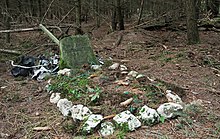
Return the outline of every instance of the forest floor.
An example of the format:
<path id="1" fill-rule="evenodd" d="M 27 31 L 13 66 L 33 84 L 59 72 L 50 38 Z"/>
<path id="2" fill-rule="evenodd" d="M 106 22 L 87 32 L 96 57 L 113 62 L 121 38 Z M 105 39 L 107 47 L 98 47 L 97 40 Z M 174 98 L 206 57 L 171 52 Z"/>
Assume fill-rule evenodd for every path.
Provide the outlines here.
<path id="1" fill-rule="evenodd" d="M 164 139 L 167 138 L 173 139 L 200 138 L 220 138 L 220 40 L 220 33 L 209 31 L 200 31 L 201 44 L 193 45 L 187 45 L 186 31 L 170 31 L 165 29 L 153 31 L 149 31 L 141 29 L 129 29 L 122 31 L 118 31 L 108 34 L 106 27 L 103 26 L 98 29 L 93 30 L 92 45 L 99 56 L 105 59 L 112 58 L 114 62 L 118 62 L 127 66 L 130 70 L 134 70 L 151 78 L 164 82 L 171 89 L 181 97 L 184 103 L 196 102 L 199 106 L 191 109 L 186 116 L 166 121 L 153 126 L 143 126 L 135 131 L 125 133 L 118 131 L 108 138 L 131 138 L 135 139 L 152 138 Z M 29 77 L 25 78 L 14 78 L 10 73 L 11 66 L 7 60 L 15 59 L 15 55 L 1 54 L 0 67 L 0 85 L 1 89 L 0 96 L 0 138 L 27 139 L 47 138 L 54 139 L 65 139 L 77 137 L 82 139 L 71 126 L 72 120 L 62 116 L 55 105 L 49 102 L 50 95 L 44 89 L 47 81 L 40 82 L 33 80 Z M 141 102 L 136 105 L 134 103 L 133 107 L 140 107 L 149 103 L 149 99 L 153 98 L 155 103 L 152 107 L 157 107 L 159 102 L 163 101 L 158 97 L 146 95 L 144 91 L 137 87 L 135 82 L 128 86 L 120 86 L 114 83 L 115 78 L 111 80 L 110 76 L 114 77 L 116 75 L 104 68 L 103 73 L 110 78 L 105 81 L 98 79 L 97 83 L 101 88 L 103 93 L 100 102 L 90 107 L 96 109 L 106 116 L 131 108 L 131 106 L 125 107 L 120 107 L 119 103 L 134 95 Z M 5 45 L 3 42 L 3 36 L 0 40 L 2 49 L 11 49 L 25 52 L 38 48 L 28 54 L 33 55 L 50 53 L 52 47 L 48 46 L 42 46 L 41 44 L 48 43 L 49 38 L 42 33 L 36 32 L 28 32 L 24 33 L 17 33 L 11 34 L 12 38 L 12 45 Z M 53 128 L 48 131 L 33 131 L 33 128 L 39 126 L 49 126 Z M 93 134 L 84 138 L 100 138 L 98 131 Z M 126 96 L 122 94 L 126 91 L 132 92 L 132 95 Z M 120 37 L 122 37 L 121 43 L 117 46 L 115 45 Z M 77 101 L 72 103 L 77 105 Z"/>

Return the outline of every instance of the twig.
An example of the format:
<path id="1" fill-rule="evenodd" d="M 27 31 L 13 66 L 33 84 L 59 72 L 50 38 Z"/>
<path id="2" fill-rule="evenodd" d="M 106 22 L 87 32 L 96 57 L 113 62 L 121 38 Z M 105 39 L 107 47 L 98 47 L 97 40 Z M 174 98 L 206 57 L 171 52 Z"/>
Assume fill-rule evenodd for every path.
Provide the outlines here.
<path id="1" fill-rule="evenodd" d="M 116 114 L 114 114 L 110 115 L 106 116 L 105 115 L 104 120 L 113 118 L 113 116 L 114 118 Z"/>
<path id="2" fill-rule="evenodd" d="M 120 44 L 122 40 L 123 36 L 124 35 L 120 35 L 117 40 L 115 44 L 115 47 L 118 47 Z"/>
<path id="3" fill-rule="evenodd" d="M 11 54 L 19 55 L 23 54 L 21 52 L 13 50 L 1 49 L 0 48 L 0 52 Z"/>
<path id="4" fill-rule="evenodd" d="M 52 129 L 52 128 L 47 126 L 45 127 L 36 127 L 32 129 L 35 131 L 47 131 Z"/>
<path id="5" fill-rule="evenodd" d="M 43 17 L 41 21 L 41 24 L 43 22 L 51 6 L 54 1 L 55 0 L 52 0 L 51 3 L 50 3 L 48 8 Z"/>

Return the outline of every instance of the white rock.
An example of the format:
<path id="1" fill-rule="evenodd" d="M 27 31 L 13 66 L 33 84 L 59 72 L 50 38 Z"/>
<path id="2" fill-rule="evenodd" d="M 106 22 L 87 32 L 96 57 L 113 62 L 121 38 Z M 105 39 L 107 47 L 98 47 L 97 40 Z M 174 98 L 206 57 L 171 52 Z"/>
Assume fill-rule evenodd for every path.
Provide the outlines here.
<path id="1" fill-rule="evenodd" d="M 1 89 L 3 89 L 7 88 L 7 86 L 2 86 Z"/>
<path id="2" fill-rule="evenodd" d="M 129 73 L 127 71 L 123 71 L 122 70 L 121 74 L 125 75 Z"/>
<path id="3" fill-rule="evenodd" d="M 109 67 L 110 70 L 114 70 L 119 68 L 119 63 L 115 63 Z"/>
<path id="4" fill-rule="evenodd" d="M 70 76 L 71 74 L 71 69 L 63 68 L 65 69 L 59 70 L 58 73 L 57 71 L 58 75 L 63 75 Z"/>
<path id="5" fill-rule="evenodd" d="M 139 114 L 140 115 L 139 118 L 143 121 L 145 121 L 143 122 L 150 125 L 155 123 L 159 121 L 160 117 L 156 110 L 148 107 L 149 106 L 144 105 L 146 106 L 144 106 L 140 109 Z"/>
<path id="6" fill-rule="evenodd" d="M 128 127 L 130 131 L 132 131 L 141 126 L 141 122 L 129 111 L 123 111 L 125 112 L 121 112 L 121 113 L 116 115 L 113 119 L 117 124 L 121 125 L 125 123 L 126 124 L 128 124 Z"/>
<path id="7" fill-rule="evenodd" d="M 159 106 L 159 109 L 158 107 L 157 111 L 160 115 L 161 116 L 162 116 L 166 119 L 171 118 L 176 116 L 175 113 L 176 112 L 183 110 L 183 106 L 179 104 L 170 102 L 169 103 L 165 103 Z"/>
<path id="8" fill-rule="evenodd" d="M 103 120 L 103 116 L 101 115 L 93 114 L 89 116 L 88 120 L 84 123 L 83 127 L 83 131 L 86 131 L 87 133 L 91 133 L 92 130 Z"/>
<path id="9" fill-rule="evenodd" d="M 101 70 L 102 65 L 91 65 L 91 69 L 96 70 Z"/>
<path id="10" fill-rule="evenodd" d="M 89 118 L 87 117 L 93 113 L 86 107 L 80 104 L 77 105 L 73 105 L 70 111 L 71 111 L 71 115 L 74 121 L 75 120 L 85 120 L 87 118 Z"/>
<path id="11" fill-rule="evenodd" d="M 101 126 L 100 132 L 102 136 L 106 136 L 111 135 L 113 134 L 115 129 L 114 125 L 110 122 L 104 122 L 106 123 L 102 123 Z"/>
<path id="12" fill-rule="evenodd" d="M 167 92 L 166 97 L 167 98 L 169 102 L 179 103 L 183 103 L 182 102 L 181 98 L 177 95 L 172 94 L 172 91 L 170 90 L 166 90 L 166 94 Z"/>
<path id="13" fill-rule="evenodd" d="M 120 71 L 125 71 L 129 69 L 124 65 L 120 65 Z"/>
<path id="14" fill-rule="evenodd" d="M 146 76 L 142 74 L 138 74 L 136 77 L 136 79 L 142 78 Z"/>
<path id="15" fill-rule="evenodd" d="M 61 97 L 60 96 L 61 93 L 52 93 L 50 97 L 50 102 L 55 104 L 59 102 L 57 101 L 59 101 Z"/>
<path id="16" fill-rule="evenodd" d="M 68 99 L 60 99 L 57 104 L 57 106 L 63 115 L 64 116 L 68 116 L 68 115 L 70 112 L 70 110 L 72 106 L 72 102 L 67 100 Z"/>
<path id="17" fill-rule="evenodd" d="M 128 74 L 128 76 L 131 76 L 135 78 L 138 74 L 138 72 L 136 71 L 130 71 Z"/>

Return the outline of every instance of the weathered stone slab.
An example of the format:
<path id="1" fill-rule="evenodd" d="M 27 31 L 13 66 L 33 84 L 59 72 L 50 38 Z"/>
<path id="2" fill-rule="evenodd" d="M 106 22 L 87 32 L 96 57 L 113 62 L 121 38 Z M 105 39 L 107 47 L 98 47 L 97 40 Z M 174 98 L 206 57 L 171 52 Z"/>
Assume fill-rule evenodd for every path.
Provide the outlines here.
<path id="1" fill-rule="evenodd" d="M 72 36 L 66 37 L 61 40 L 60 41 L 60 51 L 61 55 L 60 66 L 61 69 L 66 67 L 74 69 L 80 68 L 82 65 L 87 64 L 98 64 L 98 62 L 91 47 L 91 45 L 88 36 L 84 35 L 75 35 L 77 36 Z"/>

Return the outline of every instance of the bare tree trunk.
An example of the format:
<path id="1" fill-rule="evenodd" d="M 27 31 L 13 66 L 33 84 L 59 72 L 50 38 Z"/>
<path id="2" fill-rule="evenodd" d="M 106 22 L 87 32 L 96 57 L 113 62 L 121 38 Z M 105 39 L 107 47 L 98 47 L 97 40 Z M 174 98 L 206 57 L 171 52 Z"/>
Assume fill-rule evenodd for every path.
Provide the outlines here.
<path id="1" fill-rule="evenodd" d="M 142 17 L 144 5 L 144 0 L 141 1 L 140 11 L 138 21 L 137 25 L 138 24 L 139 25 Z"/>
<path id="2" fill-rule="evenodd" d="M 43 16 L 42 13 L 42 9 L 41 5 L 42 7 L 41 0 L 38 0 L 38 17 L 40 22 Z"/>
<path id="3" fill-rule="evenodd" d="M 100 15 L 99 17 L 100 11 L 100 4 L 99 6 L 100 2 L 99 0 L 95 0 L 95 8 L 96 14 L 95 12 L 96 22 L 96 27 L 99 28 L 100 26 Z"/>
<path id="4" fill-rule="evenodd" d="M 118 16 L 119 26 L 119 30 L 124 30 L 124 16 L 122 12 L 121 0 L 116 0 L 117 2 L 117 8 Z"/>
<path id="5" fill-rule="evenodd" d="M 198 30 L 197 24 L 196 13 L 196 0 L 186 0 L 186 6 L 187 22 L 187 33 L 188 43 L 191 44 L 196 44 L 200 42 Z"/>
<path id="6" fill-rule="evenodd" d="M 112 10 L 111 13 L 112 11 L 111 23 L 112 31 L 115 31 L 117 28 L 117 7 L 115 6 L 111 8 L 113 9 Z M 112 5 L 115 5 L 115 4 L 117 0 L 116 1 L 114 0 L 112 1 Z"/>
<path id="7" fill-rule="evenodd" d="M 84 34 L 82 33 L 81 24 L 81 0 L 77 0 L 76 5 L 76 26 L 77 26 L 75 30 L 75 34 Z"/>
<path id="8" fill-rule="evenodd" d="M 9 15 L 10 15 L 9 10 L 9 0 L 5 0 L 6 8 L 7 14 L 6 15 L 6 19 L 5 23 L 6 29 L 10 29 L 11 25 L 10 27 L 10 21 L 11 19 Z M 10 43 L 10 33 L 6 33 L 6 42 L 9 43 Z"/>

